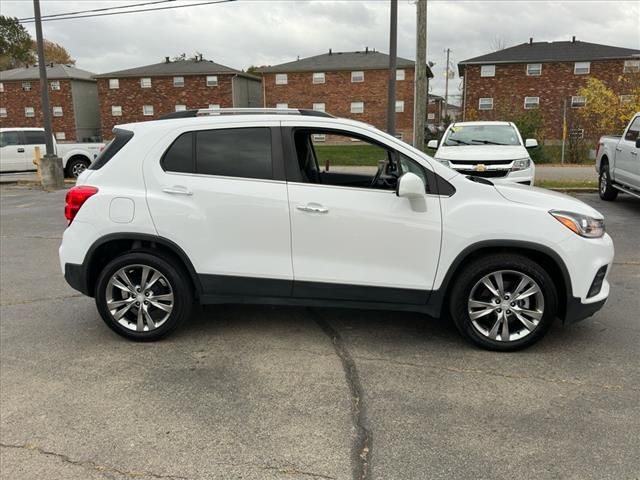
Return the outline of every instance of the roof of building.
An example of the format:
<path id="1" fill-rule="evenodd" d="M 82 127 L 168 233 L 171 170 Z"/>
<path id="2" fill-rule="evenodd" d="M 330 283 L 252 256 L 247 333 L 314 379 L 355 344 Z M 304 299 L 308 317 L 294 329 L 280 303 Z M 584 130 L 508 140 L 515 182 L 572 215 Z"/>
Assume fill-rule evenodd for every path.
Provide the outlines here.
<path id="1" fill-rule="evenodd" d="M 49 64 L 46 68 L 47 79 L 50 80 L 75 80 L 96 81 L 93 79 L 94 73 L 68 65 L 62 64 Z M 0 72 L 0 81 L 18 81 L 37 80 L 40 78 L 38 65 L 1 71 Z"/>
<path id="2" fill-rule="evenodd" d="M 177 60 L 173 61 L 166 57 L 164 61 L 160 63 L 104 73 L 95 75 L 95 78 L 118 77 L 167 76 L 180 75 L 184 76 L 191 75 L 235 74 L 260 81 L 259 77 L 205 59 L 197 59 Z"/>
<path id="3" fill-rule="evenodd" d="M 541 42 L 528 42 L 463 61 L 458 64 L 461 73 L 464 65 L 495 63 L 566 62 L 617 59 L 625 59 L 640 58 L 640 50 L 592 43 L 575 40 L 571 41 Z"/>
<path id="4" fill-rule="evenodd" d="M 388 69 L 389 65 L 389 55 L 373 50 L 368 49 L 364 51 L 348 52 L 334 52 L 331 50 L 327 53 L 319 55 L 308 57 L 277 65 L 261 67 L 256 70 L 263 73 L 313 72 L 318 72 L 352 70 L 371 70 Z M 397 57 L 397 68 L 409 67 L 413 68 L 416 64 L 413 60 Z M 427 67 L 429 78 L 433 77 L 431 70 Z"/>

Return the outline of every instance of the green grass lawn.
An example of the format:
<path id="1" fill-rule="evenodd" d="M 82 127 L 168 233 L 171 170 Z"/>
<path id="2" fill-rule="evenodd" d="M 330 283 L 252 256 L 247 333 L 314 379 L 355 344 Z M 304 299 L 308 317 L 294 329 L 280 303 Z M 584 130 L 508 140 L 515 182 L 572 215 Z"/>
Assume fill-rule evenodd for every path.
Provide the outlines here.
<path id="1" fill-rule="evenodd" d="M 315 144 L 314 147 L 316 151 L 319 166 L 324 166 L 328 160 L 331 166 L 377 166 L 379 161 L 385 159 L 385 153 L 382 148 L 372 145 L 365 144 L 343 145 L 321 145 Z"/>

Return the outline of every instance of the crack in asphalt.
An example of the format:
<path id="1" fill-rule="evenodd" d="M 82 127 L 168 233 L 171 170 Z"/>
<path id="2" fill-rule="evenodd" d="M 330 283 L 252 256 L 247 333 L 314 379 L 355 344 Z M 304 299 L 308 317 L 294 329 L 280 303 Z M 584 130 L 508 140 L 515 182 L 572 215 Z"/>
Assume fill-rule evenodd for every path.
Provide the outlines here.
<path id="1" fill-rule="evenodd" d="M 43 455 L 55 457 L 68 464 L 81 467 L 103 473 L 117 474 L 124 477 L 131 478 L 141 478 L 145 477 L 158 479 L 181 480 L 188 480 L 187 477 L 172 475 L 162 475 L 151 472 L 141 471 L 126 471 L 113 467 L 99 464 L 91 460 L 83 461 L 71 459 L 68 455 L 46 450 L 36 445 L 28 444 L 10 444 L 0 443 L 0 447 L 5 448 L 20 449 L 34 451 Z"/>
<path id="2" fill-rule="evenodd" d="M 77 298 L 86 296 L 81 294 L 71 294 L 69 295 L 63 295 L 51 297 L 47 297 L 34 299 L 30 299 L 13 302 L 4 302 L 0 303 L 0 306 L 6 306 L 23 305 L 38 302 L 45 301 L 58 300 L 62 300 L 72 298 Z"/>
<path id="3" fill-rule="evenodd" d="M 357 480 L 367 480 L 371 478 L 370 462 L 372 450 L 372 434 L 365 426 L 367 422 L 363 391 L 355 363 L 338 331 L 332 327 L 330 323 L 311 308 L 306 308 L 314 321 L 331 340 L 335 351 L 342 364 L 350 393 L 352 421 L 356 429 L 356 435 L 352 447 L 352 479 Z"/>

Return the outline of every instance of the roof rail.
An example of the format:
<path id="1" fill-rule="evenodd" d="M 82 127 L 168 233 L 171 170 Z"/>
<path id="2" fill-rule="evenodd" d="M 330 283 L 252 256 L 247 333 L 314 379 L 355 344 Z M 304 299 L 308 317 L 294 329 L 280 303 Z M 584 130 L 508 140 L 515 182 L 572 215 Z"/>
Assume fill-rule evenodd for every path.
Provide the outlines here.
<path id="1" fill-rule="evenodd" d="M 256 114 L 272 114 L 295 115 L 313 116 L 320 117 L 335 118 L 334 116 L 326 112 L 308 109 L 278 108 L 219 108 L 215 109 L 196 109 L 173 112 L 162 116 L 158 118 L 159 120 L 168 119 L 184 118 L 206 116 L 229 115 Z"/>

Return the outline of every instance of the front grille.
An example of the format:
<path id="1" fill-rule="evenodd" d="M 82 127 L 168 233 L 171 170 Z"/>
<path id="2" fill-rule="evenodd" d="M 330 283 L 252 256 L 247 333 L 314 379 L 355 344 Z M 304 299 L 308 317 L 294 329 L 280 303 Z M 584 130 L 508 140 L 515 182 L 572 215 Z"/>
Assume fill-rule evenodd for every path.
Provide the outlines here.
<path id="1" fill-rule="evenodd" d="M 593 297 L 599 293 L 601 289 L 607 270 L 607 264 L 598 270 L 595 276 L 587 295 L 587 299 Z"/>
<path id="2" fill-rule="evenodd" d="M 459 169 L 455 169 L 462 174 L 475 176 L 483 178 L 496 178 L 505 177 L 509 172 L 509 170 L 491 170 L 479 171 L 468 169 Z"/>
<path id="3" fill-rule="evenodd" d="M 458 165 L 470 166 L 474 166 L 478 164 L 481 164 L 495 166 L 500 166 L 508 168 L 514 160 L 451 160 L 451 163 Z"/>

